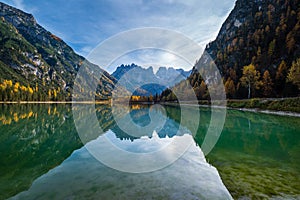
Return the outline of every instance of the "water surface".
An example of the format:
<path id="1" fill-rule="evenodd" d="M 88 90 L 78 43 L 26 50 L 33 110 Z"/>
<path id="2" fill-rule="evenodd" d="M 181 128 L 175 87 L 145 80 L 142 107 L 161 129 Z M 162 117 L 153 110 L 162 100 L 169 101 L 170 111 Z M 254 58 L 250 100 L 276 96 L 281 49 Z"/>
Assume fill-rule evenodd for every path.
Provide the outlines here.
<path id="1" fill-rule="evenodd" d="M 0 108 L 0 146 L 1 150 L 0 177 L 0 199 L 12 198 L 17 199 L 42 199 L 65 198 L 76 199 L 102 197 L 113 199 L 129 197 L 139 199 L 144 197 L 150 199 L 209 199 L 213 198 L 230 199 L 229 191 L 235 199 L 247 197 L 252 198 L 300 198 L 300 119 L 296 118 L 229 110 L 223 131 L 214 149 L 205 158 L 200 148 L 205 137 L 211 117 L 210 109 L 200 108 L 200 125 L 196 135 L 192 138 L 189 131 L 195 127 L 193 117 L 199 111 L 193 107 L 165 107 L 165 112 L 157 112 L 167 118 L 166 122 L 157 132 L 137 133 L 131 134 L 121 129 L 115 122 L 111 107 L 104 105 L 98 105 L 89 112 L 96 112 L 98 122 L 104 133 L 94 135 L 88 145 L 97 146 L 102 137 L 106 137 L 119 148 L 134 153 L 146 153 L 163 148 L 175 139 L 187 137 L 195 141 L 186 154 L 170 166 L 154 172 L 140 174 L 124 173 L 108 167 L 102 164 L 91 155 L 81 141 L 75 128 L 71 105 L 8 105 L 2 104 Z M 150 123 L 149 110 L 148 106 L 135 105 L 128 108 L 130 116 L 136 124 L 142 127 Z M 182 112 L 191 113 L 182 122 L 180 117 Z M 101 149 L 106 155 L 110 155 L 108 149 Z M 85 119 L 87 113 L 82 113 L 81 118 Z M 121 108 L 119 114 L 122 118 L 123 112 Z"/>
<path id="2" fill-rule="evenodd" d="M 187 128 L 181 128 L 179 123 L 163 113 L 148 106 L 126 108 L 136 123 L 142 127 L 147 125 L 153 112 L 160 118 L 164 117 L 166 121 L 163 127 L 158 127 L 154 131 L 142 133 L 138 132 L 128 133 L 118 127 L 112 115 L 111 106 L 100 105 L 88 112 L 81 112 L 76 117 L 88 121 L 90 112 L 95 112 L 103 132 L 98 135 L 88 131 L 87 137 L 92 139 L 83 146 L 77 134 L 72 117 L 71 107 L 62 105 L 4 105 L 3 123 L 0 128 L 2 132 L 9 130 L 1 142 L 9 147 L 2 152 L 12 159 L 9 165 L 2 166 L 5 170 L 1 176 L 2 197 L 14 199 L 121 199 L 127 198 L 136 199 L 231 199 L 231 195 L 223 183 L 216 169 L 207 162 L 201 150 L 196 144 L 192 136 Z M 180 140 L 193 142 L 184 155 L 170 165 L 151 172 L 137 174 L 117 171 L 96 160 L 87 149 L 95 149 L 103 155 L 113 159 L 118 158 L 118 162 L 124 165 L 128 164 L 141 166 L 140 159 L 133 162 L 126 157 L 119 156 L 101 144 L 103 138 L 110 140 L 113 144 L 124 151 L 143 154 L 163 149 L 170 144 Z M 161 159 L 167 159 L 177 154 L 175 148 L 165 152 L 157 158 L 153 158 L 155 164 L 160 165 Z M 122 118 L 124 111 L 119 113 Z M 7 162 L 4 158 L 3 163 Z"/>

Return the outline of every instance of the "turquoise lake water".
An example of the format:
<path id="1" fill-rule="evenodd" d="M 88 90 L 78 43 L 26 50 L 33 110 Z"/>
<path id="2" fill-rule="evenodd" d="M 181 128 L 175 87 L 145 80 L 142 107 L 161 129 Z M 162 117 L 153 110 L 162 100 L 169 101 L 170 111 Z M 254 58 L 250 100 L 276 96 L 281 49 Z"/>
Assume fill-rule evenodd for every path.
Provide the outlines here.
<path id="1" fill-rule="evenodd" d="M 209 108 L 205 108 L 166 106 L 158 109 L 149 106 L 133 105 L 112 111 L 112 107 L 105 105 L 97 105 L 87 112 L 96 113 L 98 125 L 102 128 L 102 133 L 89 136 L 90 141 L 83 143 L 75 127 L 71 105 L 56 104 L 30 105 L 8 105 L 2 104 L 0 108 L 0 141 L 1 145 L 0 186 L 0 200 L 9 198 L 16 199 L 93 199 L 103 197 L 100 199 L 118 199 L 127 197 L 134 199 L 225 199 L 253 198 L 257 199 L 272 198 L 295 199 L 300 198 L 300 118 L 228 110 L 224 127 L 219 139 L 211 152 L 204 157 L 201 147 L 207 132 L 211 118 L 211 112 Z M 101 163 L 91 154 L 90 149 L 96 149 L 101 156 L 105 155 L 108 159 L 117 157 L 123 165 L 118 167 L 135 166 L 148 167 L 132 160 L 117 155 L 101 144 L 104 137 L 121 150 L 135 154 L 154 152 L 164 148 L 170 144 L 180 140 L 192 142 L 190 146 L 183 155 L 170 164 L 152 172 L 144 173 L 133 173 L 121 172 Z M 143 128 L 150 124 L 153 116 L 166 121 L 159 127 L 154 127 L 155 131 L 140 131 L 140 129 L 122 130 L 115 118 L 126 119 L 124 113 L 128 114 L 134 123 Z M 154 163 L 161 165 L 160 160 L 173 158 L 180 145 L 175 151 L 168 149 L 158 156 L 155 162 L 149 161 L 149 166 Z M 195 129 L 192 118 L 200 113 L 198 132 L 193 135 L 191 130 Z M 83 112 L 76 116 L 78 120 L 87 120 L 88 113 Z M 181 113 L 188 113 L 185 120 L 181 119 Z"/>

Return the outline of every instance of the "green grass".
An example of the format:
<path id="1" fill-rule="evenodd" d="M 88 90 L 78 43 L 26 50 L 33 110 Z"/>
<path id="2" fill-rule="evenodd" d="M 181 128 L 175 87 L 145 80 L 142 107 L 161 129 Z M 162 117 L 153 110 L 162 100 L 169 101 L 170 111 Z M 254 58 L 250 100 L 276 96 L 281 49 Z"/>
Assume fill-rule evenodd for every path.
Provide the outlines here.
<path id="1" fill-rule="evenodd" d="M 257 99 L 237 100 L 228 100 L 227 105 L 228 107 L 233 108 L 238 108 L 257 109 L 265 110 L 278 111 L 284 111 L 300 113 L 300 97 L 296 97 L 298 98 L 277 99 Z"/>

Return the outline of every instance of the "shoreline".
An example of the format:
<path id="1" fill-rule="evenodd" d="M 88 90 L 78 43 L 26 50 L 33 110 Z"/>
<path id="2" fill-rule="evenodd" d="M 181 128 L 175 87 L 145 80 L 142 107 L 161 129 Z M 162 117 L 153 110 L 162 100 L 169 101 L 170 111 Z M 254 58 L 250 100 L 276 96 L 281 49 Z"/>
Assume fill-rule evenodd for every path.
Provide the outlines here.
<path id="1" fill-rule="evenodd" d="M 300 113 L 296 112 L 288 111 L 281 111 L 265 109 L 255 108 L 241 108 L 226 106 L 227 107 L 221 106 L 214 106 L 205 104 L 201 104 L 191 103 L 185 102 L 184 104 L 180 104 L 184 106 L 197 107 L 210 108 L 210 107 L 222 109 L 236 110 L 240 111 L 257 113 L 268 114 L 281 116 L 296 117 L 300 117 Z M 163 105 L 168 105 L 170 106 L 179 105 L 178 103 L 172 102 L 164 102 Z"/>
<path id="2" fill-rule="evenodd" d="M 79 102 L 73 101 L 18 101 L 20 102 L 12 101 L 8 101 L 6 102 L 0 101 L 0 104 L 111 104 L 111 101 L 107 100 L 102 100 L 104 101 L 83 101 Z"/>
<path id="3" fill-rule="evenodd" d="M 233 103 L 231 102 L 236 102 L 238 101 L 243 103 L 253 101 L 253 100 L 258 101 L 265 101 L 263 102 L 269 101 L 269 103 L 287 100 L 285 99 L 279 98 L 281 99 L 255 99 L 233 100 L 227 100 L 226 106 L 209 105 L 208 102 L 203 102 L 199 101 L 198 103 L 194 101 L 190 102 L 189 101 L 185 101 L 181 104 L 179 105 L 188 106 L 197 106 L 207 108 L 211 108 L 209 107 L 224 109 L 235 110 L 258 113 L 275 115 L 282 116 L 296 117 L 300 117 L 300 112 L 296 112 L 285 110 L 279 110 L 265 109 L 257 107 L 250 108 L 240 107 L 233 107 L 229 105 Z M 105 105 L 112 104 L 112 100 L 105 100 L 101 101 L 8 101 L 6 102 L 0 101 L 0 105 L 7 104 L 60 104 L 84 104 L 88 105 L 92 104 L 99 105 Z M 176 102 L 156 102 L 159 104 L 173 106 L 177 106 L 180 104 Z M 139 102 L 136 104 L 145 104 L 145 102 Z M 300 100 L 299 98 L 286 98 L 289 99 L 295 99 Z M 154 103 L 150 103 L 148 104 L 152 104 Z"/>
<path id="4" fill-rule="evenodd" d="M 247 108 L 237 108 L 227 107 L 227 109 L 233 110 L 237 110 L 247 112 L 252 112 L 257 113 L 268 114 L 282 116 L 296 117 L 300 117 L 300 113 L 287 111 L 278 111 L 270 110 L 266 110 L 255 108 L 251 109 Z"/>

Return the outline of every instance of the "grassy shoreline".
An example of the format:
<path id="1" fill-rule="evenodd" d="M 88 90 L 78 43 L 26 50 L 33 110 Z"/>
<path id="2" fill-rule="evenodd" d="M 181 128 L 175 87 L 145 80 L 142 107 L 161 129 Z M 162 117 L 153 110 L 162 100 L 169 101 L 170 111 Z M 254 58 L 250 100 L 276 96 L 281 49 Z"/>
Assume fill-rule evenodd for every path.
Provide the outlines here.
<path id="1" fill-rule="evenodd" d="M 269 114 L 283 115 L 292 116 L 300 116 L 300 96 L 295 98 L 283 98 L 261 99 L 256 98 L 254 99 L 244 99 L 238 100 L 234 99 L 230 99 L 226 101 L 216 101 L 212 103 L 207 100 L 201 100 L 197 102 L 193 101 L 194 102 L 188 101 L 184 101 L 180 103 L 181 105 L 196 106 L 200 106 L 209 107 L 212 105 L 215 107 L 225 108 L 225 104 L 227 109 L 231 109 L 247 111 L 252 112 L 257 112 Z M 162 102 L 162 104 L 169 105 L 178 105 L 178 102 Z"/>
<path id="2" fill-rule="evenodd" d="M 9 101 L 3 102 L 5 101 L 0 101 L 0 104 L 111 104 L 111 101 L 107 100 L 102 100 L 104 101 Z"/>
<path id="3" fill-rule="evenodd" d="M 300 113 L 300 97 L 296 97 L 298 98 L 290 98 L 270 99 L 257 99 L 237 100 L 228 100 L 227 103 L 227 107 L 237 109 L 237 108 L 244 109 L 255 109 L 269 111 L 283 112 L 287 112 Z"/>
<path id="4" fill-rule="evenodd" d="M 293 113 L 300 114 L 300 97 L 296 97 L 294 98 L 283 98 L 261 99 L 257 98 L 251 99 L 231 99 L 227 100 L 226 105 L 225 102 L 217 101 L 213 103 L 214 106 L 218 106 L 223 107 L 223 105 L 230 109 L 236 109 L 248 111 L 253 111 L 269 113 L 273 113 L 275 114 L 280 112 L 285 113 Z M 104 100 L 102 101 L 80 101 L 76 102 L 72 101 L 5 101 L 7 102 L 0 101 L 0 104 L 110 104 L 113 102 L 110 100 Z M 193 101 L 186 101 L 180 103 L 183 105 L 192 105 L 209 106 L 213 104 L 207 100 L 201 100 L 197 102 Z M 177 102 L 157 102 L 166 105 L 177 105 Z M 145 102 L 134 102 L 139 104 L 140 103 L 145 104 Z M 147 103 L 153 103 L 152 101 Z"/>

